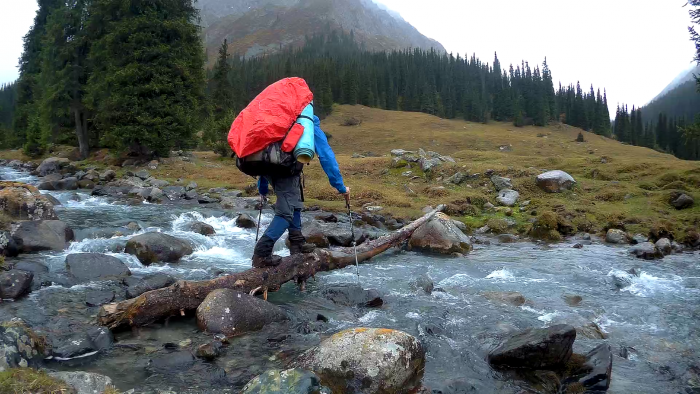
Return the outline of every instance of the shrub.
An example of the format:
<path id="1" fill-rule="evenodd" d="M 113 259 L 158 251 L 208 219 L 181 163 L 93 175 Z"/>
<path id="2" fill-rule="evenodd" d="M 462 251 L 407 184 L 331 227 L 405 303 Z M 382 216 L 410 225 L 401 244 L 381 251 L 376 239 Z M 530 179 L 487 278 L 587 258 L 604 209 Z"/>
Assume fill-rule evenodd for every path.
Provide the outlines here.
<path id="1" fill-rule="evenodd" d="M 349 126 L 347 127 L 353 126 L 357 126 L 361 124 L 362 122 L 363 121 L 355 117 L 347 117 L 342 121 L 340 125 L 343 126 Z"/>
<path id="2" fill-rule="evenodd" d="M 534 223 L 529 233 L 534 238 L 552 241 L 557 241 L 561 240 L 561 235 L 558 230 L 559 224 L 559 216 L 555 213 L 551 211 L 546 211 L 541 213 Z"/>
<path id="3" fill-rule="evenodd" d="M 65 382 L 51 377 L 43 371 L 39 371 L 29 368 L 17 368 L 0 372 L 0 393 L 30 393 L 53 394 L 59 394 L 71 392 L 71 389 Z"/>
<path id="4" fill-rule="evenodd" d="M 580 142 L 581 143 L 585 142 L 584 136 L 583 136 L 582 132 L 579 132 L 577 137 L 576 142 Z"/>

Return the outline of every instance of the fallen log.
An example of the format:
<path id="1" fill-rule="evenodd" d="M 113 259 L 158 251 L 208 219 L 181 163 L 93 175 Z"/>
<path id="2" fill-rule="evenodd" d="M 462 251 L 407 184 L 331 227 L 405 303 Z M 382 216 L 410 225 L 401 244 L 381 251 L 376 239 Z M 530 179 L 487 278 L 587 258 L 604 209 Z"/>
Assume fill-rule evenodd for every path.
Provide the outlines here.
<path id="1" fill-rule="evenodd" d="M 268 268 L 254 268 L 238 273 L 204 281 L 180 281 L 168 287 L 147 292 L 135 298 L 102 306 L 98 314 L 98 323 L 113 329 L 124 325 L 143 326 L 168 317 L 182 314 L 186 311 L 195 310 L 204 300 L 209 293 L 217 289 L 228 288 L 243 292 L 250 292 L 261 288 L 276 291 L 285 283 L 293 280 L 301 284 L 317 273 L 339 269 L 355 264 L 355 258 L 353 247 L 332 250 L 324 249 L 317 249 L 312 253 L 285 257 L 279 266 Z M 361 245 L 357 247 L 358 261 L 364 262 L 407 240 L 415 230 L 428 221 L 444 207 L 440 207 L 393 233 Z"/>

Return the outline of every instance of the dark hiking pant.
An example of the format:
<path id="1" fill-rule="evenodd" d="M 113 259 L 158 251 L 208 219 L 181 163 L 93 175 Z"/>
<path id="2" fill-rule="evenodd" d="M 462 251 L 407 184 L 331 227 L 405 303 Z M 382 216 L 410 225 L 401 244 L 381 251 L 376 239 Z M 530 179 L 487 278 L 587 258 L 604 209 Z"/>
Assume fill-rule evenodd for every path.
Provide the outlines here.
<path id="1" fill-rule="evenodd" d="M 277 201 L 274 207 L 275 215 L 274 219 L 256 245 L 254 252 L 254 256 L 265 257 L 272 255 L 275 243 L 283 235 L 285 231 L 289 231 L 290 250 L 293 254 L 301 252 L 301 248 L 305 241 L 301 231 L 301 212 L 303 205 L 301 200 L 300 175 L 278 178 L 274 177 L 265 177 L 273 188 L 277 197 Z"/>

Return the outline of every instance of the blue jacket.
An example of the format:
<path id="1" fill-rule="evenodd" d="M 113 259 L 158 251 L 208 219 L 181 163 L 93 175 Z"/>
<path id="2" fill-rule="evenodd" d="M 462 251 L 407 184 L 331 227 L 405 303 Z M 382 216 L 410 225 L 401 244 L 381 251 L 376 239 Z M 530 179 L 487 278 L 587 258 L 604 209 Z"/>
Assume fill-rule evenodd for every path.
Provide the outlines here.
<path id="1" fill-rule="evenodd" d="M 314 138 L 315 150 L 322 167 L 328 178 L 331 185 L 340 193 L 346 193 L 347 190 L 344 184 L 335 155 L 329 144 L 326 136 L 320 126 L 320 119 L 314 115 Z M 258 189 L 261 195 L 267 195 L 269 188 L 267 180 L 262 176 L 258 182 Z"/>

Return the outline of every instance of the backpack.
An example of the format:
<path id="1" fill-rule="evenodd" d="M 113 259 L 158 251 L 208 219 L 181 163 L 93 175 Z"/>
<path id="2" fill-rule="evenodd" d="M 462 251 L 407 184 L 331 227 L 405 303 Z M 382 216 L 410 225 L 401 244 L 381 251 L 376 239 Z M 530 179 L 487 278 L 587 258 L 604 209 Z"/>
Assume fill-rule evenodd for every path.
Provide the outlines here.
<path id="1" fill-rule="evenodd" d="M 240 171 L 251 176 L 290 176 L 300 174 L 303 168 L 303 164 L 297 161 L 293 153 L 294 148 L 304 132 L 304 127 L 296 121 L 304 109 L 313 102 L 313 94 L 304 80 L 300 78 L 286 78 L 269 86 L 252 101 L 237 117 L 232 124 L 228 137 L 228 142 L 236 157 L 236 164 Z"/>

